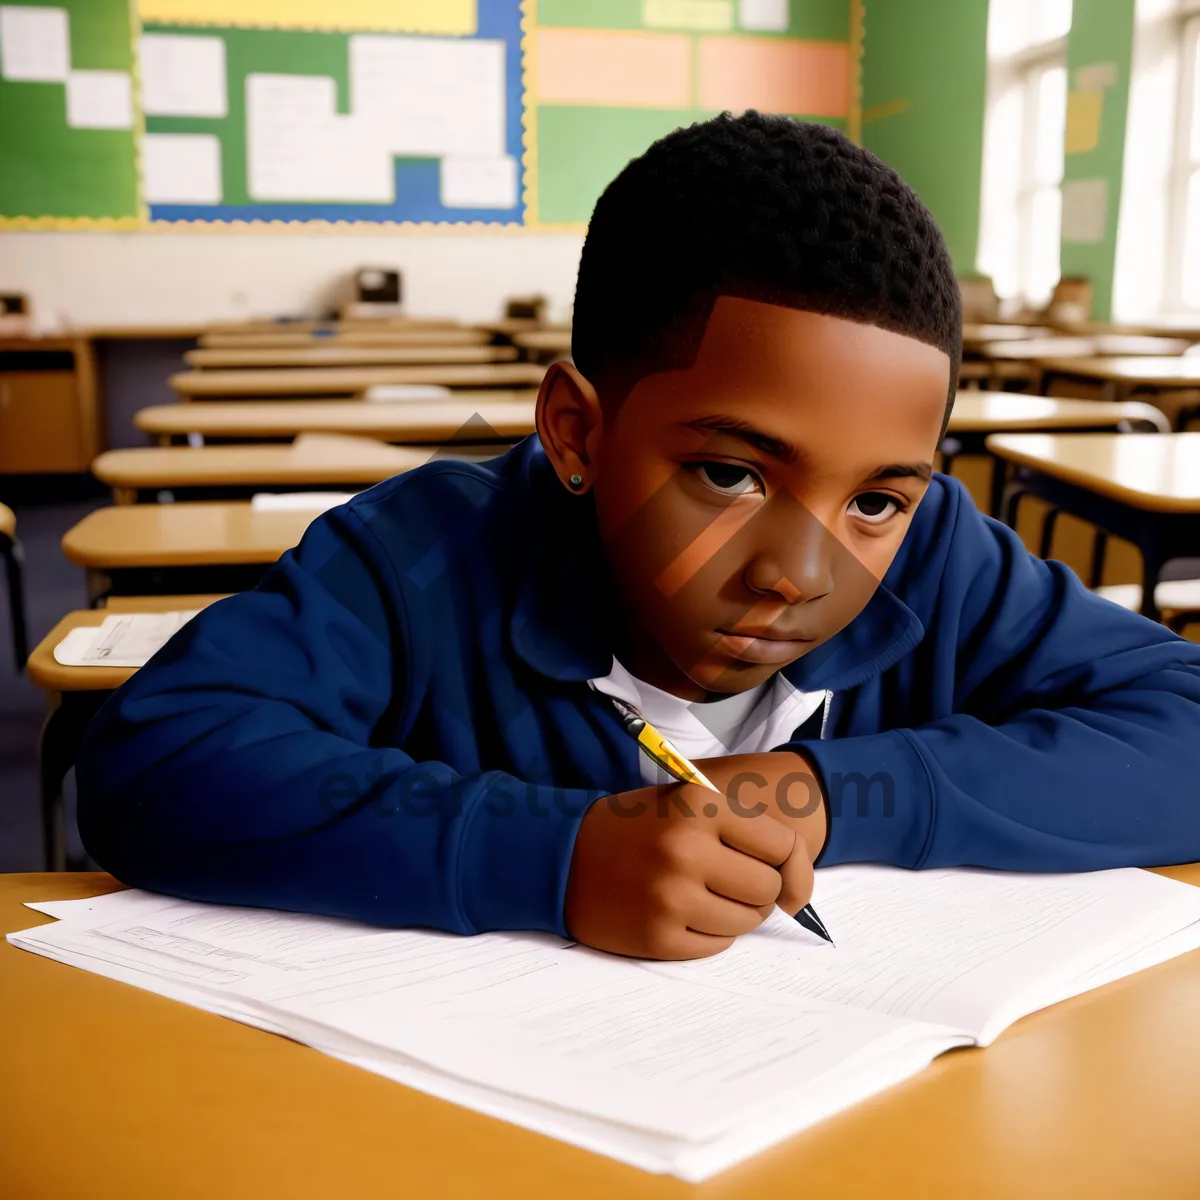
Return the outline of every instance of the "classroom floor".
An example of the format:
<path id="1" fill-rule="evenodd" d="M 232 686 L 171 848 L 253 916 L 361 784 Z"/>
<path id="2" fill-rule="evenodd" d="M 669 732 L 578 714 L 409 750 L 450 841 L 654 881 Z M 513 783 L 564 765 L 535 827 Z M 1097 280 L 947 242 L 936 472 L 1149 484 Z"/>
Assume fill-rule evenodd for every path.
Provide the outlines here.
<path id="1" fill-rule="evenodd" d="M 43 862 L 37 798 L 36 747 L 46 708 L 45 696 L 25 677 L 15 674 L 7 602 L 0 595 L 0 872 L 42 871 Z M 90 511 L 106 503 L 106 497 L 65 503 L 12 505 L 17 516 L 18 536 L 25 549 L 25 584 L 30 643 L 35 646 L 66 612 L 87 607 L 83 572 L 65 559 L 58 545 L 64 533 Z M 73 820 L 73 795 L 69 795 L 68 849 L 73 855 L 82 852 Z"/>

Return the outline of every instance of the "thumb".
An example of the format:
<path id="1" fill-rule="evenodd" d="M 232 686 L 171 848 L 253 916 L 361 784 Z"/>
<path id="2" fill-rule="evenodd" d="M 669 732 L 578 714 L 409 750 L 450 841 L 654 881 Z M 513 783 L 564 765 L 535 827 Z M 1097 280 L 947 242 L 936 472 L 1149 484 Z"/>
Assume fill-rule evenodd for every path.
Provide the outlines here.
<path id="1" fill-rule="evenodd" d="M 793 916 L 808 903 L 812 895 L 814 886 L 814 872 L 807 845 L 803 838 L 797 837 L 794 850 L 789 857 L 778 869 L 782 879 L 782 887 L 776 902 L 781 909 Z"/>

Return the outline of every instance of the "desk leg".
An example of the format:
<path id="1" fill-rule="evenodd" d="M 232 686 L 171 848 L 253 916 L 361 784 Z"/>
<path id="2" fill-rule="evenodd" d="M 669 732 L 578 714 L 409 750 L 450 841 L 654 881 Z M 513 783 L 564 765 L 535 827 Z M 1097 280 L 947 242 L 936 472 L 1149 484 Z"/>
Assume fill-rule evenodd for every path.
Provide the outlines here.
<path id="1" fill-rule="evenodd" d="M 940 470 L 947 475 L 952 475 L 955 461 L 962 449 L 962 443 L 955 438 L 947 436 L 941 443 L 940 450 L 942 460 Z"/>
<path id="2" fill-rule="evenodd" d="M 62 790 L 66 775 L 74 764 L 80 740 L 87 725 L 110 692 L 86 692 L 50 696 L 50 710 L 42 728 L 38 749 L 39 787 L 45 866 L 47 871 L 63 871 L 68 869 L 66 850 L 66 822 Z"/>
<path id="3" fill-rule="evenodd" d="M 0 536 L 0 552 L 5 560 L 15 664 L 18 672 L 22 671 L 28 656 L 28 642 L 22 573 L 23 551 L 19 542 L 11 541 L 5 536 Z"/>
<path id="4" fill-rule="evenodd" d="M 1137 542 L 1142 558 L 1142 591 L 1141 614 L 1155 621 L 1161 621 L 1161 614 L 1155 602 L 1155 591 L 1163 563 L 1158 538 L 1154 533 L 1149 533 Z"/>
<path id="5" fill-rule="evenodd" d="M 1044 517 L 1040 538 L 1038 557 L 1045 561 L 1050 559 L 1053 538 L 1060 510 L 1056 508 L 1051 508 Z"/>
<path id="6" fill-rule="evenodd" d="M 1001 518 L 1005 490 L 1007 482 L 1007 467 L 1004 461 L 995 457 L 991 457 L 992 470 L 989 505 L 989 515 L 997 520 Z"/>
<path id="7" fill-rule="evenodd" d="M 1108 539 L 1108 534 L 1105 530 L 1097 528 L 1094 537 L 1088 587 L 1094 589 L 1101 586 Z"/>

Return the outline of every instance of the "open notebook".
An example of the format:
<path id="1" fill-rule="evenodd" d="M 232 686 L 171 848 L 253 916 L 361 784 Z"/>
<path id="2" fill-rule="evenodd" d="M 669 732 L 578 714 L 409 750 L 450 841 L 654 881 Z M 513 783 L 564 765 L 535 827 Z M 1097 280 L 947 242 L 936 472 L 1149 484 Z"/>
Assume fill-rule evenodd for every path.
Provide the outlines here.
<path id="1" fill-rule="evenodd" d="M 333 919 L 192 903 L 132 890 L 86 900 L 32 906 L 60 921 L 8 936 L 15 945 L 289 1037 L 404 1084 L 654 1172 L 700 1181 L 807 1126 L 916 1073 L 948 1048 L 988 1042 L 1026 1013 L 1200 946 L 1200 889 L 1134 869 L 1068 876 L 849 866 L 819 871 L 817 901 L 837 944 L 827 945 L 779 913 L 716 958 L 680 964 L 643 963 L 608 956 L 547 935 L 493 934 L 467 938 L 425 931 L 392 931 Z"/>

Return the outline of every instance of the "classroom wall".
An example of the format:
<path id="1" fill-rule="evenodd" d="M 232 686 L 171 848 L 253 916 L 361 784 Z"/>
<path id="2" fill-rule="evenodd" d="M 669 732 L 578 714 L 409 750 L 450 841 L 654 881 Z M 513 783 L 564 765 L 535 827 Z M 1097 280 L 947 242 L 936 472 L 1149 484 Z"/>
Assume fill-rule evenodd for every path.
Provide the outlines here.
<path id="1" fill-rule="evenodd" d="M 551 319 L 567 319 L 582 240 L 580 234 L 446 234 L 158 233 L 37 232 L 0 232 L 0 288 L 30 294 L 38 322 L 81 326 L 192 323 L 318 310 L 336 302 L 335 289 L 350 272 L 363 265 L 397 266 L 403 271 L 406 307 L 416 316 L 450 317 L 471 321 L 499 317 L 506 296 L 540 292 L 549 298 Z"/>
<path id="2" fill-rule="evenodd" d="M 919 195 L 940 223 L 959 274 L 973 274 L 978 241 L 987 56 L 986 58 L 988 0 L 865 0 L 862 144 L 898 171 Z"/>
<path id="3" fill-rule="evenodd" d="M 1064 168 L 1061 267 L 1063 276 L 1080 275 L 1090 278 L 1094 288 L 1093 318 L 1104 322 L 1111 318 L 1118 221 L 1121 197 L 1134 23 L 1135 0 L 1074 0 L 1072 26 L 1068 42 L 1068 108 Z"/>

